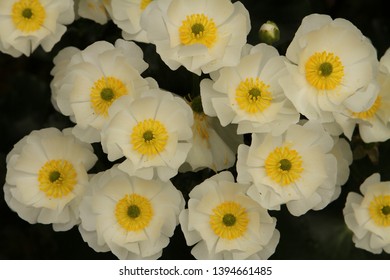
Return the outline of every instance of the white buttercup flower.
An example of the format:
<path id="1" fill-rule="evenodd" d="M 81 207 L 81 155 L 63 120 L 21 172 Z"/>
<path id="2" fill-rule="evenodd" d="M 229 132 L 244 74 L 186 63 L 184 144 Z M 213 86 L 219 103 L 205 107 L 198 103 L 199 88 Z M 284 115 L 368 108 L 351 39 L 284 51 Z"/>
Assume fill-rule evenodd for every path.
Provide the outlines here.
<path id="1" fill-rule="evenodd" d="M 0 3 L 0 51 L 16 57 L 23 55 L 29 56 L 39 45 L 47 52 L 51 51 L 54 45 L 59 41 L 66 30 L 66 25 L 72 23 L 75 17 L 73 7 L 74 3 L 73 0 L 2 0 Z"/>
<path id="2" fill-rule="evenodd" d="M 237 135 L 236 131 L 237 127 L 233 125 L 223 128 L 220 124 L 217 118 L 205 115 L 203 111 L 200 96 L 199 96 L 190 101 L 190 105 L 193 111 L 194 119 L 194 123 L 192 128 L 193 132 L 192 147 L 188 154 L 186 161 L 187 165 L 181 166 L 180 171 L 191 170 L 197 171 L 198 169 L 207 167 L 217 172 L 232 167 L 236 160 L 236 152 L 239 144 L 243 144 L 243 139 L 242 135 Z"/>
<path id="3" fill-rule="evenodd" d="M 252 134 L 252 142 L 250 146 L 240 145 L 238 151 L 237 171 L 238 173 L 237 182 L 253 184 L 248 191 L 248 195 L 257 201 L 264 207 L 271 210 L 280 210 L 281 204 L 286 204 L 290 213 L 296 216 L 302 215 L 311 209 L 320 210 L 329 204 L 340 193 L 337 189 L 337 160 L 332 152 L 334 141 L 318 122 L 309 121 L 302 125 L 291 125 L 284 134 L 275 137 L 270 134 Z"/>
<path id="4" fill-rule="evenodd" d="M 17 143 L 7 156 L 7 170 L 6 181 L 4 186 L 5 200 L 11 209 L 16 212 L 23 219 L 31 223 L 52 224 L 55 231 L 67 230 L 79 223 L 79 204 L 88 182 L 88 176 L 87 172 L 95 163 L 97 159 L 90 144 L 84 143 L 78 140 L 70 133 L 70 128 L 62 132 L 54 128 L 49 128 L 31 132 Z"/>
<path id="5" fill-rule="evenodd" d="M 380 60 L 379 71 L 377 75 L 378 88 L 378 94 L 373 104 L 367 110 L 360 112 L 356 112 L 349 110 L 335 115 L 336 122 L 346 136 L 347 136 L 350 140 L 357 124 L 360 136 L 364 142 L 368 143 L 375 142 L 383 142 L 390 139 L 390 60 L 389 62 L 390 54 L 388 50 Z"/>
<path id="6" fill-rule="evenodd" d="M 234 67 L 223 67 L 217 74 L 213 73 L 212 79 L 204 79 L 201 83 L 201 92 L 203 107 L 206 114 L 210 116 L 217 116 L 223 126 L 231 123 L 238 124 L 238 134 L 257 132 L 271 132 L 274 134 L 280 134 L 287 129 L 290 125 L 299 121 L 299 113 L 285 95 L 279 84 L 279 79 L 287 74 L 285 63 L 285 58 L 279 55 L 277 50 L 273 47 L 265 44 L 260 44 L 253 47 L 249 47 L 250 50 L 248 55 L 243 56 L 239 64 Z"/>
<path id="7" fill-rule="evenodd" d="M 102 25 L 107 23 L 110 19 L 111 4 L 111 0 L 75 0 L 75 4 L 77 13 L 80 17 L 92 20 Z"/>
<path id="8" fill-rule="evenodd" d="M 326 15 L 312 14 L 304 18 L 286 52 L 286 57 L 291 61 L 287 65 L 289 75 L 282 78 L 280 82 L 286 94 L 301 114 L 312 120 L 317 120 L 324 123 L 330 123 L 334 121 L 333 112 L 340 112 L 346 109 L 358 112 L 366 110 L 374 103 L 377 92 L 377 86 L 374 80 L 378 65 L 375 48 L 367 38 L 350 22 L 344 19 L 338 18 L 334 20 Z"/>
<path id="9" fill-rule="evenodd" d="M 175 97 L 172 93 L 157 89 L 152 89 L 144 92 L 141 96 L 134 100 L 128 96 L 121 98 L 120 102 L 114 103 L 109 110 L 109 118 L 102 130 L 102 143 L 103 151 L 108 154 L 108 159 L 112 161 L 125 157 L 127 158 L 119 165 L 119 168 L 133 175 L 146 179 L 151 179 L 157 176 L 165 182 L 177 174 L 179 166 L 184 163 L 191 146 L 193 117 L 191 109 L 181 97 Z"/>
<path id="10" fill-rule="evenodd" d="M 143 91 L 153 87 L 157 87 L 157 83 L 151 78 L 142 78 L 141 73 L 149 66 L 143 59 L 143 51 L 134 43 L 125 41 L 120 39 L 115 42 L 115 46 L 105 41 L 98 41 L 81 51 L 71 47 L 65 48 L 55 57 L 54 61 L 55 65 L 52 71 L 53 79 L 51 83 L 52 95 L 52 101 L 62 114 L 69 116 L 71 120 L 76 123 L 73 132 L 77 137 L 84 141 L 92 143 L 100 141 L 100 130 L 108 118 L 109 108 L 116 100 L 125 95 L 135 98 Z"/>
<path id="11" fill-rule="evenodd" d="M 246 42 L 247 35 L 250 29 L 250 20 L 248 12 L 241 2 L 236 2 L 232 4 L 230 0 L 165 0 L 161 1 L 152 1 L 144 12 L 141 18 L 141 27 L 146 31 L 149 41 L 156 45 L 157 52 L 165 63 L 173 70 L 175 70 L 182 65 L 190 71 L 199 75 L 202 73 L 209 73 L 218 69 L 224 66 L 233 66 L 238 64 L 241 55 L 241 51 Z"/>
<path id="12" fill-rule="evenodd" d="M 79 229 L 83 238 L 95 251 L 100 252 L 112 251 L 119 259 L 156 259 L 160 257 L 163 249 L 169 244 L 169 240 L 178 224 L 178 215 L 183 210 L 185 202 L 183 196 L 173 185 L 170 181 L 164 182 L 157 180 L 145 180 L 130 176 L 115 166 L 108 170 L 97 174 L 92 177 L 87 191 L 80 205 L 80 214 L 81 222 Z"/>
<path id="13" fill-rule="evenodd" d="M 366 179 L 360 187 L 361 195 L 357 193 L 351 192 L 348 194 L 345 207 L 343 210 L 344 218 L 348 228 L 352 230 L 353 234 L 353 241 L 356 247 L 364 249 L 373 253 L 378 254 L 384 250 L 386 253 L 390 253 L 390 182 L 381 182 L 379 173 L 375 173 Z"/>
<path id="14" fill-rule="evenodd" d="M 267 259 L 274 253 L 279 240 L 279 231 L 275 229 L 276 223 L 276 219 L 270 216 L 267 211 L 256 202 L 246 195 L 248 185 L 239 184 L 234 182 L 234 178 L 230 172 L 224 171 L 206 180 L 202 183 L 196 186 L 189 194 L 188 209 L 183 210 L 179 217 L 180 223 L 188 246 L 194 246 L 191 252 L 196 259 Z"/>
<path id="15" fill-rule="evenodd" d="M 122 31 L 122 36 L 127 40 L 133 40 L 143 42 L 149 42 L 145 30 L 142 29 L 140 23 L 142 15 L 144 11 L 149 5 L 154 0 L 111 0 L 112 13 L 112 17 L 113 21 Z"/>

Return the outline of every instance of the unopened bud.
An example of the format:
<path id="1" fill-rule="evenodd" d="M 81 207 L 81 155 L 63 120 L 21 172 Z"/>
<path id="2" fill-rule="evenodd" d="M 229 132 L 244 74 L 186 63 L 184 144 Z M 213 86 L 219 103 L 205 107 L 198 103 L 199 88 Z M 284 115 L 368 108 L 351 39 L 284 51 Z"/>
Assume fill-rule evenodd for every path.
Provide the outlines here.
<path id="1" fill-rule="evenodd" d="M 267 44 L 271 45 L 276 42 L 280 39 L 280 32 L 278 27 L 275 23 L 271 21 L 268 21 L 262 25 L 259 30 L 259 33 L 260 41 Z"/>

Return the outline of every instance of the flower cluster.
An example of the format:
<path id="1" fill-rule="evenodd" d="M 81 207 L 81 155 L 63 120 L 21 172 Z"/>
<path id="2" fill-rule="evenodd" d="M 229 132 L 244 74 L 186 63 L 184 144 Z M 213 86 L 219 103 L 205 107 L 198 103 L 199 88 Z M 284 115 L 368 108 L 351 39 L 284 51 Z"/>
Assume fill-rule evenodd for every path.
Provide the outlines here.
<path id="1" fill-rule="evenodd" d="M 354 133 L 359 133 L 365 143 L 384 141 L 390 139 L 390 51 L 378 60 L 376 50 L 370 41 L 348 20 L 317 14 L 308 15 L 302 21 L 284 56 L 271 43 L 280 38 L 276 24 L 269 22 L 259 31 L 266 32 L 267 43 L 247 44 L 247 36 L 251 28 L 249 12 L 241 2 L 226 0 L 110 0 L 65 1 L 55 0 L 5 0 L 0 3 L 0 51 L 14 56 L 29 55 L 40 45 L 46 51 L 50 51 L 76 15 L 105 25 L 111 19 L 123 36 L 114 42 L 97 41 L 82 50 L 75 47 L 62 48 L 54 58 L 50 84 L 52 104 L 57 111 L 71 120 L 75 125 L 62 131 L 55 128 L 35 130 L 18 142 L 7 156 L 7 174 L 4 189 L 6 203 L 23 219 L 31 223 L 52 224 L 55 230 L 67 230 L 77 225 L 84 241 L 97 252 L 111 252 L 120 259 L 158 259 L 179 225 L 195 259 L 268 259 L 276 251 L 280 236 L 275 217 L 269 214 L 285 205 L 290 215 L 301 216 L 310 211 L 320 211 L 337 199 L 349 177 L 353 154 L 349 143 Z M 372 175 L 361 187 L 362 197 L 355 193 L 349 194 L 344 211 L 346 224 L 353 232 L 356 246 L 375 253 L 390 252 L 390 191 L 388 183 L 380 183 L 378 175 Z M 144 59 L 142 44 L 152 44 L 161 59 L 173 72 L 181 66 L 198 79 L 197 91 L 184 94 L 174 93 L 160 87 L 157 81 L 146 74 L 149 66 Z M 175 186 L 172 179 L 178 174 L 208 168 L 216 174 L 190 189 L 187 202 L 182 192 L 183 186 Z M 112 165 L 99 172 L 87 174 L 97 160 L 92 144 L 99 145 Z"/>
<path id="2" fill-rule="evenodd" d="M 116 100 L 122 96 L 129 96 L 133 99 L 143 91 L 153 87 L 155 83 L 153 79 L 145 79 L 140 75 L 148 66 L 144 60 L 142 50 L 134 43 L 118 39 L 114 45 L 104 41 L 95 42 L 84 50 L 79 50 L 73 47 L 67 47 L 60 51 L 54 60 L 54 67 L 51 73 L 53 77 L 51 84 L 53 106 L 76 123 L 72 132 L 82 140 L 91 143 L 101 141 L 100 131 L 109 118 L 109 109 Z"/>

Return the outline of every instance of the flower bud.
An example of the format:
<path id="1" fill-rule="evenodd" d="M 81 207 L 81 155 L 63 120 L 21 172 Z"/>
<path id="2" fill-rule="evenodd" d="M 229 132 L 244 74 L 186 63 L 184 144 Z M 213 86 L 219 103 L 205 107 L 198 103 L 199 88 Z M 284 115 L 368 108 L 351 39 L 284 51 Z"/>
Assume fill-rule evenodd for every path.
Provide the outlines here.
<path id="1" fill-rule="evenodd" d="M 271 21 L 268 21 L 262 25 L 259 30 L 259 37 L 261 42 L 271 45 L 279 40 L 280 36 L 280 32 L 278 27 L 275 23 Z"/>

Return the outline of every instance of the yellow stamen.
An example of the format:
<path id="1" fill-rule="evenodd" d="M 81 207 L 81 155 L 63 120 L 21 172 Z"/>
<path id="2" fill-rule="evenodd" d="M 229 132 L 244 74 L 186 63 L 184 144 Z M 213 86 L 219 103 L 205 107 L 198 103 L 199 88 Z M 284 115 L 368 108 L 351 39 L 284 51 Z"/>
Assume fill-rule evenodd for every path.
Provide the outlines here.
<path id="1" fill-rule="evenodd" d="M 133 145 L 133 149 L 141 154 L 149 157 L 153 157 L 160 153 L 164 150 L 168 140 L 168 133 L 164 125 L 160 121 L 151 119 L 147 119 L 138 123 L 133 129 L 131 136 L 131 144 Z"/>
<path id="2" fill-rule="evenodd" d="M 142 0 L 140 3 L 140 9 L 143 11 L 153 0 Z"/>
<path id="3" fill-rule="evenodd" d="M 108 116 L 108 110 L 111 105 L 115 100 L 124 95 L 128 94 L 126 86 L 122 81 L 114 77 L 108 76 L 110 77 L 103 77 L 96 81 L 91 89 L 90 96 L 91 105 L 94 110 L 96 114 L 106 117 Z"/>
<path id="4" fill-rule="evenodd" d="M 302 159 L 296 150 L 291 149 L 287 147 L 277 147 L 270 153 L 265 161 L 265 168 L 267 176 L 271 178 L 274 181 L 282 186 L 286 186 L 294 182 L 300 178 L 303 170 L 302 165 Z"/>
<path id="5" fill-rule="evenodd" d="M 69 161 L 65 160 L 50 160 L 44 164 L 39 171 L 38 174 L 39 189 L 45 193 L 47 197 L 56 198 L 61 198 L 67 195 L 73 191 L 74 187 L 77 183 L 77 173 L 73 166 Z"/>
<path id="6" fill-rule="evenodd" d="M 220 204 L 212 210 L 213 214 L 209 216 L 210 218 L 209 222 L 211 227 L 215 234 L 221 238 L 230 240 L 238 238 L 242 236 L 246 233 L 249 220 L 248 214 L 246 208 L 237 203 L 233 201 L 227 201 Z"/>
<path id="7" fill-rule="evenodd" d="M 369 206 L 369 211 L 371 219 L 379 226 L 383 227 L 387 227 L 390 226 L 390 195 L 380 195 L 374 197 Z"/>
<path id="8" fill-rule="evenodd" d="M 340 60 L 340 58 L 334 54 L 323 51 L 322 53 L 316 52 L 310 57 L 306 63 L 305 67 L 306 81 L 314 87 L 319 90 L 333 90 L 338 87 L 341 83 L 344 76 L 344 67 Z"/>
<path id="9" fill-rule="evenodd" d="M 118 223 L 121 227 L 127 231 L 138 231 L 142 230 L 148 226 L 152 219 L 154 215 L 153 207 L 150 201 L 146 198 L 140 195 L 136 194 L 132 194 L 130 195 L 125 195 L 122 199 L 117 202 L 115 209 L 115 216 Z"/>
<path id="10" fill-rule="evenodd" d="M 21 0 L 14 3 L 12 7 L 11 17 L 13 23 L 16 28 L 25 33 L 31 33 L 41 29 L 45 21 L 46 17 L 46 13 L 45 9 L 39 0 Z"/>
<path id="11" fill-rule="evenodd" d="M 361 119 L 366 120 L 373 118 L 380 107 L 381 105 L 381 100 L 382 100 L 381 96 L 378 96 L 373 104 L 368 110 L 361 112 L 353 112 L 352 115 L 353 117 Z"/>
<path id="12" fill-rule="evenodd" d="M 247 78 L 239 84 L 236 90 L 236 95 L 235 99 L 240 109 L 250 114 L 254 114 L 258 112 L 262 112 L 271 105 L 272 97 L 271 93 L 268 91 L 269 85 L 267 85 L 262 81 L 258 78 L 255 79 L 251 78 Z"/>
<path id="13" fill-rule="evenodd" d="M 217 40 L 217 28 L 213 20 L 214 19 L 209 19 L 206 15 L 202 14 L 194 14 L 187 16 L 185 20 L 184 19 L 180 28 L 179 27 L 179 32 L 180 40 L 183 45 L 191 45 L 196 43 L 205 45 L 207 48 L 211 48 Z"/>

